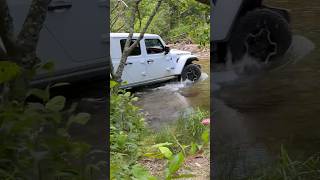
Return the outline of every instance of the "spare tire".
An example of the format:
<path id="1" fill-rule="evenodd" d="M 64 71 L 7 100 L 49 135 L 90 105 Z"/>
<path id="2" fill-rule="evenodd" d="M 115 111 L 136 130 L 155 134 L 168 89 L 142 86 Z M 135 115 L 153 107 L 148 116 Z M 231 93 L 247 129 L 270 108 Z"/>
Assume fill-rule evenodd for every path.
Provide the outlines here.
<path id="1" fill-rule="evenodd" d="M 277 57 L 281 56 L 287 51 L 291 44 L 292 40 L 292 34 L 288 23 L 284 17 L 283 17 L 277 12 L 267 9 L 257 9 L 247 13 L 247 14 L 239 19 L 232 32 L 231 37 L 229 43 L 230 50 L 232 54 L 233 60 L 239 60 L 247 53 L 251 56 L 258 59 L 262 61 L 271 60 Z"/>
<path id="2" fill-rule="evenodd" d="M 184 81 L 188 79 L 189 80 L 193 82 L 198 81 L 201 76 L 201 70 L 199 66 L 195 64 L 188 64 L 190 65 L 186 65 L 182 71 L 181 75 L 181 79 Z"/>

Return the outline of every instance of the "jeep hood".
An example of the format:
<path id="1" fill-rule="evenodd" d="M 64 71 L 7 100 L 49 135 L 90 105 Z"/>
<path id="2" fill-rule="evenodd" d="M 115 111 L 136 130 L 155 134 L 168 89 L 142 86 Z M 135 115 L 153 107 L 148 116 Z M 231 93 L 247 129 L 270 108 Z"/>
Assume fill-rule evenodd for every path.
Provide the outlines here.
<path id="1" fill-rule="evenodd" d="M 187 51 L 184 51 L 176 49 L 171 49 L 169 53 L 173 55 L 191 55 L 191 52 Z"/>

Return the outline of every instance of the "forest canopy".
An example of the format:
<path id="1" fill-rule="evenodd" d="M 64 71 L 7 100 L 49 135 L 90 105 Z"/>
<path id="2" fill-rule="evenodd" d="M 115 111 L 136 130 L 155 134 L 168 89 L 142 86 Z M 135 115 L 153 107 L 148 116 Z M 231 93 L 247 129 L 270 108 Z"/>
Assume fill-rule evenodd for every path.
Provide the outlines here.
<path id="1" fill-rule="evenodd" d="M 160 8 L 148 29 L 146 33 L 152 33 L 160 35 L 167 43 L 174 43 L 185 42 L 205 45 L 209 43 L 210 23 L 210 6 L 199 2 L 195 0 L 164 0 Z M 111 0 L 111 22 L 110 24 L 111 32 L 129 32 L 128 20 L 130 15 L 129 9 L 131 4 L 127 1 L 122 1 L 125 3 L 118 3 L 118 0 Z M 152 11 L 156 4 L 156 1 L 142 0 L 139 6 L 139 10 L 134 29 L 138 33 L 147 21 Z"/>

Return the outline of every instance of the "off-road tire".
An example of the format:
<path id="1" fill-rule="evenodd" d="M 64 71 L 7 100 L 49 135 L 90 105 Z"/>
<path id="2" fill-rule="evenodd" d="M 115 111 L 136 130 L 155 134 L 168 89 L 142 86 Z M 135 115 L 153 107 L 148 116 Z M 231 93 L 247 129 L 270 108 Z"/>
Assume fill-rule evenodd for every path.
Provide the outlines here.
<path id="1" fill-rule="evenodd" d="M 245 43 L 249 35 L 254 33 L 259 32 L 259 30 L 267 28 L 270 33 L 270 38 L 273 42 L 277 44 L 277 48 L 276 54 L 271 57 L 271 60 L 275 58 L 281 56 L 287 51 L 291 44 L 292 40 L 292 33 L 290 29 L 289 25 L 285 18 L 283 17 L 277 12 L 267 9 L 257 9 L 247 13 L 245 16 L 240 18 L 232 32 L 229 43 L 229 46 L 232 54 L 233 60 L 240 60 L 244 55 L 247 51 Z M 257 58 L 261 58 L 262 57 L 255 57 Z"/>
<path id="2" fill-rule="evenodd" d="M 195 64 L 188 64 L 190 65 L 186 65 L 182 71 L 181 76 L 181 78 L 184 82 L 187 79 L 191 81 L 195 82 L 199 80 L 201 76 L 201 70 L 199 66 Z"/>

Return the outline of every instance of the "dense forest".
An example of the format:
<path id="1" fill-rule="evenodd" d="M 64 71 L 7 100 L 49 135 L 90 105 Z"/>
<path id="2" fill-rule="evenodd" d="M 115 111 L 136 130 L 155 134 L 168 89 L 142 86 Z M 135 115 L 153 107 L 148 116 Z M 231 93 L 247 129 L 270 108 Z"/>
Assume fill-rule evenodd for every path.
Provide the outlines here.
<path id="1" fill-rule="evenodd" d="M 146 33 L 152 33 L 160 35 L 167 43 L 174 43 L 185 42 L 205 45 L 209 45 L 210 21 L 210 6 L 199 2 L 195 0 L 164 0 L 160 8 L 148 29 Z M 130 4 L 121 3 L 117 0 L 111 0 L 111 21 L 110 26 L 111 32 L 129 32 L 128 21 L 130 15 L 129 8 Z M 140 32 L 142 27 L 144 26 L 156 4 L 156 1 L 142 0 L 139 6 L 139 12 L 135 24 L 135 32 Z"/>

